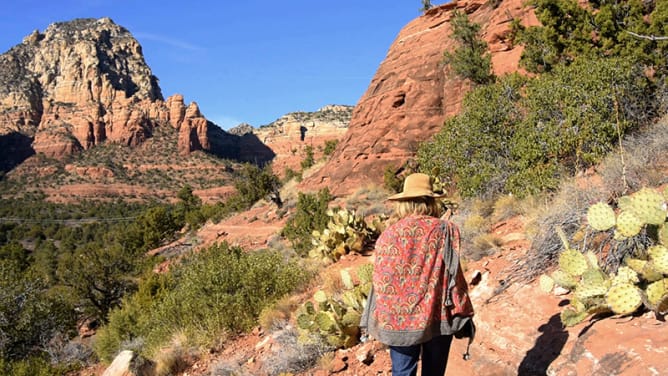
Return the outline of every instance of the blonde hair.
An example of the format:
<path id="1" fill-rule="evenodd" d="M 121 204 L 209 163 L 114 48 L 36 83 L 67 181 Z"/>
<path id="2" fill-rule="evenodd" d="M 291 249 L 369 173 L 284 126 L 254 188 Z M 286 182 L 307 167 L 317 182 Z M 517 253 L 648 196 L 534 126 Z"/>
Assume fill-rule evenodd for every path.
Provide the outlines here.
<path id="1" fill-rule="evenodd" d="M 441 209 L 435 198 L 426 196 L 417 197 L 406 200 L 395 201 L 394 212 L 394 216 L 400 219 L 412 215 L 427 215 L 435 217 L 439 217 L 440 215 Z"/>

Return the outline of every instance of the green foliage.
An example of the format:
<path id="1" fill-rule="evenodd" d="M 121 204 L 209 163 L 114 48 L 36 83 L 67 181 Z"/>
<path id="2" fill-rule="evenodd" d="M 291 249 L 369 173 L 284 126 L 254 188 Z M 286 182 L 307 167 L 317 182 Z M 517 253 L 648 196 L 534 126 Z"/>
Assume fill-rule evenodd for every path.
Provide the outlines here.
<path id="1" fill-rule="evenodd" d="M 306 145 L 304 148 L 304 154 L 305 154 L 304 158 L 301 162 L 302 171 L 312 167 L 315 163 L 313 147 L 310 145 Z"/>
<path id="2" fill-rule="evenodd" d="M 638 64 L 618 58 L 594 58 L 575 62 L 569 66 L 558 66 L 550 73 L 531 79 L 522 78 L 514 75 L 505 77 L 486 87 L 478 87 L 466 95 L 461 113 L 447 121 L 442 130 L 432 140 L 421 145 L 417 153 L 421 170 L 429 172 L 438 167 L 446 187 L 457 187 L 463 196 L 488 195 L 510 192 L 522 196 L 556 188 L 560 179 L 597 163 L 611 150 L 619 137 L 647 122 L 655 112 L 651 84 Z"/>
<path id="3" fill-rule="evenodd" d="M 421 0 L 422 6 L 420 9 L 422 12 L 426 12 L 427 11 L 433 7 L 430 0 Z"/>
<path id="4" fill-rule="evenodd" d="M 445 186 L 452 189 L 456 187 L 463 196 L 470 197 L 479 194 L 492 194 L 502 190 L 512 160 L 510 152 L 514 126 L 522 119 L 519 106 L 520 92 L 526 79 L 518 75 L 505 76 L 494 84 L 478 87 L 466 95 L 461 113 L 447 120 L 441 131 L 431 140 L 420 145 L 417 155 L 421 171 L 428 173 L 439 171 L 438 175 Z"/>
<path id="5" fill-rule="evenodd" d="M 399 193 L 403 188 L 403 179 L 399 178 L 396 173 L 397 167 L 389 166 L 384 170 L 384 174 L 383 178 L 384 182 L 384 187 L 391 192 L 395 193 Z"/>
<path id="6" fill-rule="evenodd" d="M 350 348 L 358 343 L 360 330 L 359 326 L 364 307 L 372 285 L 372 264 L 367 264 L 359 267 L 357 271 L 358 282 L 356 285 L 347 269 L 342 270 L 341 274 L 344 290 L 333 296 L 329 296 L 321 289 L 314 294 L 313 302 L 308 301 L 297 310 L 297 327 L 301 334 L 300 339 L 304 342 L 312 341 L 311 335 L 315 335 L 334 348 Z"/>
<path id="7" fill-rule="evenodd" d="M 329 140 L 325 141 L 325 145 L 323 151 L 323 155 L 326 157 L 330 156 L 335 150 L 338 144 L 339 140 L 337 139 L 332 139 L 334 140 Z"/>
<path id="8" fill-rule="evenodd" d="M 135 281 L 127 277 L 139 275 L 144 265 L 142 257 L 117 245 L 107 246 L 91 243 L 70 252 L 66 252 L 61 255 L 58 266 L 57 274 L 60 281 L 80 300 L 77 304 L 87 315 L 104 321 L 108 311 L 119 304 L 123 296 L 135 290 Z"/>
<path id="9" fill-rule="evenodd" d="M 293 262 L 286 262 L 281 254 L 271 251 L 246 252 L 239 248 L 231 247 L 224 243 L 192 255 L 179 265 L 175 265 L 167 276 L 153 277 L 139 287 L 138 293 L 127 299 L 121 308 L 114 310 L 110 315 L 109 324 L 99 331 L 96 351 L 101 358 L 109 360 L 127 344 L 141 339 L 144 344 L 140 351 L 147 355 L 167 342 L 177 333 L 185 333 L 193 343 L 212 345 L 223 333 L 245 331 L 252 327 L 263 308 L 273 303 L 280 297 L 303 285 L 309 277 L 302 267 Z"/>
<path id="10" fill-rule="evenodd" d="M 533 4 L 536 8 L 536 14 L 542 26 L 529 27 L 519 33 L 519 42 L 526 45 L 520 63 L 531 72 L 546 72 L 561 64 L 569 64 L 579 58 L 593 55 L 610 57 L 617 56 L 640 62 L 644 65 L 650 65 L 665 73 L 665 57 L 668 47 L 668 43 L 635 36 L 630 33 L 647 36 L 668 36 L 668 6 L 662 1 L 648 3 L 640 0 L 618 1 L 589 1 L 590 9 L 583 8 L 574 0 L 534 0 Z"/>
<path id="11" fill-rule="evenodd" d="M 240 171 L 238 171 L 234 181 L 234 185 L 237 192 L 227 203 L 230 208 L 236 211 L 249 209 L 256 202 L 270 195 L 277 195 L 281 185 L 279 179 L 272 171 L 271 165 L 266 165 L 264 169 L 252 164 L 244 164 Z"/>
<path id="12" fill-rule="evenodd" d="M 299 183 L 302 179 L 302 173 L 300 172 L 295 171 L 292 169 L 286 166 L 284 172 L 284 177 L 283 181 L 286 182 L 291 181 L 289 180 L 295 179 Z"/>
<path id="13" fill-rule="evenodd" d="M 297 205 L 295 213 L 288 220 L 285 226 L 280 234 L 289 240 L 297 253 L 302 256 L 306 256 L 312 245 L 311 235 L 314 230 L 320 230 L 324 229 L 330 218 L 326 215 L 328 204 L 332 198 L 327 187 L 315 194 L 311 194 L 299 192 Z"/>
<path id="14" fill-rule="evenodd" d="M 479 35 L 480 25 L 475 23 L 470 22 L 466 13 L 455 11 L 451 20 L 451 25 L 453 32 L 452 37 L 459 43 L 459 47 L 453 52 L 446 51 L 444 54 L 444 62 L 449 65 L 456 75 L 472 81 L 477 84 L 486 84 L 494 81 L 495 77 L 491 71 L 491 55 L 488 51 L 486 42 L 483 41 Z"/>
<path id="15" fill-rule="evenodd" d="M 70 304 L 59 294 L 51 292 L 43 281 L 28 273 L 21 273 L 13 261 L 0 260 L 0 340 L 0 358 L 10 361 L 17 361 L 39 353 L 48 340 L 58 333 L 67 334 L 72 334 L 75 328 L 74 313 Z"/>

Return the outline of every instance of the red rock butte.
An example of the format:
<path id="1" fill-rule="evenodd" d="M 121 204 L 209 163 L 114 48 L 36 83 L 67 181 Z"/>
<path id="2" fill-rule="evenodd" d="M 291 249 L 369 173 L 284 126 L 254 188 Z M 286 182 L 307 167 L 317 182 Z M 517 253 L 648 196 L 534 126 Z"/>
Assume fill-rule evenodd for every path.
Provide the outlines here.
<path id="1" fill-rule="evenodd" d="M 428 139 L 440 130 L 446 118 L 457 113 L 465 93 L 471 87 L 467 82 L 452 75 L 442 63 L 444 51 L 454 51 L 457 46 L 451 35 L 450 20 L 455 10 L 465 12 L 472 21 L 481 25 L 481 34 L 491 50 L 494 73 L 498 75 L 517 71 L 522 48 L 518 46 L 512 47 L 508 41 L 511 21 L 518 18 L 524 26 L 539 24 L 531 8 L 524 7 L 521 0 L 502 1 L 496 9 L 484 0 L 454 1 L 431 9 L 405 26 L 397 36 L 373 78 L 367 90 L 355 107 L 348 130 L 330 160 L 318 171 L 302 182 L 299 188 L 309 190 L 327 187 L 336 195 L 345 195 L 368 183 L 382 184 L 384 170 L 389 166 L 398 168 L 415 155 L 419 143 Z"/>

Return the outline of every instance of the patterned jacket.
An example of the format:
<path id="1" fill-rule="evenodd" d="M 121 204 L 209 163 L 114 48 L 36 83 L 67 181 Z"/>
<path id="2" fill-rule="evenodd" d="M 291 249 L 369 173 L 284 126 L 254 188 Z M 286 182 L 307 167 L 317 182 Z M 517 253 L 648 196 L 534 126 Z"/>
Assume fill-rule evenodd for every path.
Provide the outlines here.
<path id="1" fill-rule="evenodd" d="M 381 342 L 392 346 L 407 346 L 427 342 L 434 336 L 454 334 L 464 327 L 473 315 L 473 309 L 468 294 L 468 288 L 459 263 L 460 237 L 458 227 L 453 223 L 429 216 L 412 215 L 402 219 L 387 228 L 376 241 L 372 294 L 370 294 L 362 320 L 361 326 L 366 327 L 369 334 Z"/>

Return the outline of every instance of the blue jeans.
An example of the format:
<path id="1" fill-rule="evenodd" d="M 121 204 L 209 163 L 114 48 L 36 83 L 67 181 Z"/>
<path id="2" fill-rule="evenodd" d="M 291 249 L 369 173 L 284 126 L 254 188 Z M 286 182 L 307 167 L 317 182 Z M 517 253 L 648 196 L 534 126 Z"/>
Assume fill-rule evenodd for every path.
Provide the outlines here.
<path id="1" fill-rule="evenodd" d="M 451 335 L 444 335 L 434 338 L 426 343 L 410 346 L 390 346 L 390 356 L 392 364 L 392 376 L 417 376 L 418 359 L 422 350 L 422 370 L 421 374 L 424 376 L 439 376 L 444 375 L 447 363 L 452 337 Z"/>

